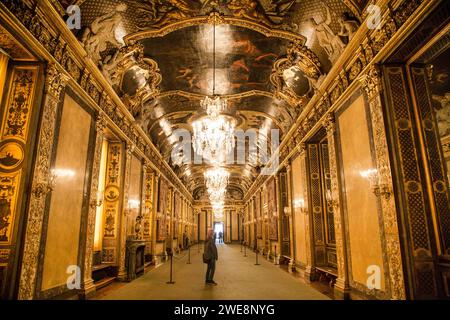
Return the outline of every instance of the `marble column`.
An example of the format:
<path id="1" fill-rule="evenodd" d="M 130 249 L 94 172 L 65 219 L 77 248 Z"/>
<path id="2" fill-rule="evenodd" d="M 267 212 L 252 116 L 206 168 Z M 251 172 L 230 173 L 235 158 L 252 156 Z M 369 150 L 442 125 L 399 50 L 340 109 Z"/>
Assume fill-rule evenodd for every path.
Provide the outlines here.
<path id="1" fill-rule="evenodd" d="M 31 191 L 27 215 L 22 264 L 18 293 L 18 299 L 32 299 L 35 297 L 38 263 L 40 258 L 39 254 L 44 216 L 46 212 L 45 205 L 48 193 L 42 192 L 43 186 L 48 186 L 51 173 L 50 172 L 52 154 L 55 146 L 53 144 L 55 133 L 58 104 L 60 100 L 61 94 L 67 83 L 68 77 L 53 64 L 48 64 L 46 72 L 40 129 L 37 145 L 38 147 L 35 160 L 31 185 Z"/>

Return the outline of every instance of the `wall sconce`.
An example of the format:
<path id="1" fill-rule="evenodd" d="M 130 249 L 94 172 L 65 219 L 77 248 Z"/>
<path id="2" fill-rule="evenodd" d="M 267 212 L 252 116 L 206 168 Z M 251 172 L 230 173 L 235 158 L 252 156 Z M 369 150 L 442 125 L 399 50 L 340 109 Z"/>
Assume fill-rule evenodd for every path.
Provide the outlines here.
<path id="1" fill-rule="evenodd" d="M 390 188 L 387 184 L 380 184 L 379 181 L 379 177 L 378 170 L 376 169 L 369 169 L 365 171 L 361 171 L 360 174 L 363 178 L 365 178 L 369 180 L 369 184 L 372 191 L 377 197 L 383 196 L 385 199 L 389 199 L 392 193 L 391 189 Z"/>
<path id="2" fill-rule="evenodd" d="M 294 208 L 300 209 L 303 212 L 305 208 L 305 202 L 303 198 L 299 199 L 294 200 Z"/>
<path id="3" fill-rule="evenodd" d="M 97 207 L 101 207 L 103 205 L 104 197 L 104 191 L 102 190 L 98 190 L 96 194 L 96 199 L 91 201 L 90 207 L 91 206 L 93 208 Z"/>
<path id="4" fill-rule="evenodd" d="M 128 208 L 129 210 L 138 209 L 140 205 L 140 201 L 135 199 L 129 199 L 128 202 Z"/>
<path id="5" fill-rule="evenodd" d="M 34 195 L 38 198 L 40 198 L 45 195 L 51 192 L 53 192 L 56 186 L 56 182 L 57 178 L 62 177 L 67 177 L 72 178 L 75 174 L 74 170 L 67 169 L 52 169 L 44 179 L 44 181 L 41 181 L 37 183 L 36 184 L 32 191 Z"/>
<path id="6" fill-rule="evenodd" d="M 284 213 L 286 216 L 290 216 L 291 214 L 291 208 L 287 206 L 285 207 L 284 208 Z"/>

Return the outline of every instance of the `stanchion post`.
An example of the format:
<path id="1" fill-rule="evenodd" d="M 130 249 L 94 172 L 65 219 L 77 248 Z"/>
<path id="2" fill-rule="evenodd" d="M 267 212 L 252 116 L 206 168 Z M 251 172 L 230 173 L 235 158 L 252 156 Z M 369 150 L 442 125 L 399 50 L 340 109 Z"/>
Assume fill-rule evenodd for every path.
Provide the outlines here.
<path id="1" fill-rule="evenodd" d="M 256 261 L 255 265 L 260 265 L 258 261 L 259 249 L 257 246 L 256 251 Z"/>
<path id="2" fill-rule="evenodd" d="M 169 253 L 170 257 L 170 281 L 167 282 L 167 284 L 174 284 L 175 282 L 173 280 L 173 252 L 171 252 Z"/>
<path id="3" fill-rule="evenodd" d="M 188 249 L 188 260 L 187 264 L 191 264 L 191 257 L 190 250 L 191 246 L 189 246 Z"/>
<path id="4" fill-rule="evenodd" d="M 274 255 L 275 254 L 274 256 L 275 264 L 276 265 L 278 265 L 277 256 L 277 247 L 275 244 L 275 249 L 274 247 L 275 251 Z"/>

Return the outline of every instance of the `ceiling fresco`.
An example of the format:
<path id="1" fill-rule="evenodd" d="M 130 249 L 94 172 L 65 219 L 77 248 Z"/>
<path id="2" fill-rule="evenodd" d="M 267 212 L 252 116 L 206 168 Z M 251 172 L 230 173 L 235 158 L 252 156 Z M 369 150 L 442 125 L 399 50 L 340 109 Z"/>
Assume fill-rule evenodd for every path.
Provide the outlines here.
<path id="1" fill-rule="evenodd" d="M 214 62 L 213 58 L 215 53 L 215 93 L 227 99 L 228 107 L 226 113 L 236 119 L 238 128 L 244 130 L 255 129 L 270 143 L 270 129 L 278 129 L 281 140 L 294 123 L 359 26 L 359 22 L 367 1 L 355 0 L 313 0 L 307 1 L 285 0 L 139 0 L 116 1 L 112 0 L 88 0 L 68 1 L 61 1 L 61 10 L 71 4 L 79 4 L 82 15 L 82 30 L 73 30 L 89 56 L 99 67 L 135 118 L 167 161 L 192 192 L 199 192 L 204 187 L 203 172 L 208 165 L 181 164 L 173 163 L 170 158 L 171 153 L 180 143 L 172 133 L 177 129 L 192 130 L 190 123 L 204 114 L 199 102 L 207 95 L 212 95 Z M 244 193 L 262 169 L 254 163 L 228 165 L 231 175 L 229 187 Z M 215 32 L 215 52 L 213 45 L 214 28 Z"/>
<path id="2" fill-rule="evenodd" d="M 219 25 L 215 28 L 216 38 L 216 93 L 222 95 L 236 94 L 252 90 L 268 91 L 270 86 L 269 79 L 274 61 L 286 53 L 286 48 L 289 44 L 288 40 L 267 37 L 255 31 L 228 25 Z M 161 91 L 179 90 L 206 95 L 212 94 L 213 78 L 213 25 L 201 25 L 189 27 L 175 31 L 161 38 L 151 38 L 143 41 L 145 55 L 155 60 L 158 64 L 162 74 L 166 75 L 161 84 Z"/>

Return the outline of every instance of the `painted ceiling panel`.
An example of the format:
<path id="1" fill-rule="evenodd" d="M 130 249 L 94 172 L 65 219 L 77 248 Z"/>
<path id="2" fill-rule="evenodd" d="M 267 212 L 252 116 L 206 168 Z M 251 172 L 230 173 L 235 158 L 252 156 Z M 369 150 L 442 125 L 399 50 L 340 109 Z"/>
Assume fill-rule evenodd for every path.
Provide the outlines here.
<path id="1" fill-rule="evenodd" d="M 311 0 L 307 1 L 285 0 L 125 0 L 120 2 L 113 0 L 80 0 L 72 2 L 64 0 L 60 2 L 63 9 L 73 3 L 80 6 L 82 17 L 82 30 L 74 30 L 75 34 L 85 47 L 88 54 L 100 69 L 166 160 L 194 192 L 203 184 L 202 173 L 208 165 L 180 165 L 172 163 L 170 157 L 172 151 L 178 144 L 173 132 L 178 129 L 192 130 L 192 121 L 205 114 L 199 103 L 206 96 L 215 93 L 227 99 L 228 107 L 226 113 L 236 119 L 238 130 L 255 129 L 270 142 L 270 129 L 278 129 L 282 138 L 294 123 L 357 28 L 367 1 L 357 0 Z M 228 166 L 231 173 L 230 185 L 244 192 L 259 173 L 260 167 L 248 163 Z"/>

